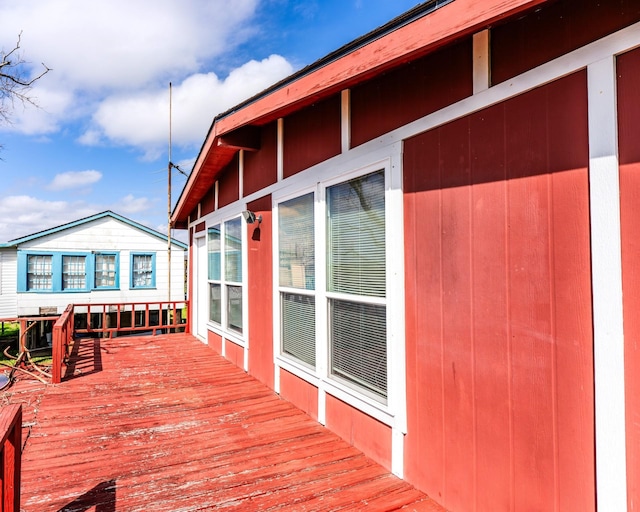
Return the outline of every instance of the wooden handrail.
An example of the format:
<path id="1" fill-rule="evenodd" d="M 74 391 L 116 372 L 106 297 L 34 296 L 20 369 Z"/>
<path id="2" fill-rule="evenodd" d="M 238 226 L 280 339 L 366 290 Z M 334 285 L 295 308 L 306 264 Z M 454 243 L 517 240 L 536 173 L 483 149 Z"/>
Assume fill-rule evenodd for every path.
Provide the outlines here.
<path id="1" fill-rule="evenodd" d="M 1 466 L 0 481 L 2 493 L 2 512 L 20 512 L 20 486 L 21 464 L 22 422 L 22 408 L 20 404 L 13 404 L 3 407 L 0 411 L 0 447 L 1 453 L 0 462 Z"/>
<path id="2" fill-rule="evenodd" d="M 69 347 L 73 338 L 74 318 L 74 305 L 70 303 L 54 325 L 52 336 L 52 366 L 51 375 L 52 383 L 56 384 L 61 382 L 62 376 L 62 367 L 64 360 L 68 353 Z"/>
<path id="3" fill-rule="evenodd" d="M 182 311 L 188 307 L 188 301 L 175 301 L 139 302 L 92 304 L 74 304 L 76 317 L 86 316 L 86 327 L 75 327 L 75 333 L 83 334 L 96 333 L 110 334 L 118 332 L 131 331 L 152 331 L 154 335 L 159 330 L 178 330 L 189 332 L 188 320 L 182 318 Z M 92 325 L 92 315 L 99 315 L 99 325 Z M 151 315 L 157 312 L 157 318 Z"/>

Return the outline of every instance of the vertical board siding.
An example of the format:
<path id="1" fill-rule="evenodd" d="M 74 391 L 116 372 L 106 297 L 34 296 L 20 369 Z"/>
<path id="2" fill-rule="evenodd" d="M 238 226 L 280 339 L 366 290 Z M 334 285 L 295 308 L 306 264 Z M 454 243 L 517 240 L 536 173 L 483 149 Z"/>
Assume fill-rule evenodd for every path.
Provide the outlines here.
<path id="1" fill-rule="evenodd" d="M 250 195 L 277 182 L 277 123 L 273 122 L 261 128 L 261 135 L 260 150 L 253 152 L 247 150 L 244 154 L 244 163 L 243 182 L 244 196 Z"/>
<path id="2" fill-rule="evenodd" d="M 201 216 L 204 216 L 208 214 L 213 212 L 215 208 L 215 194 L 214 192 L 215 186 L 211 186 L 203 197 L 201 203 Z"/>
<path id="3" fill-rule="evenodd" d="M 249 329 L 249 371 L 256 378 L 272 388 L 274 387 L 273 354 L 273 298 L 272 291 L 273 287 L 272 266 L 272 230 L 271 195 L 249 202 L 246 208 L 262 216 L 262 222 L 258 224 L 247 225 L 248 276 L 247 281 L 249 309 L 248 315 Z"/>
<path id="4" fill-rule="evenodd" d="M 338 94 L 286 117 L 284 121 L 284 145 L 283 174 L 285 178 L 292 176 L 298 172 L 337 155 L 341 152 L 341 98 Z"/>
<path id="5" fill-rule="evenodd" d="M 637 140 L 640 129 L 640 102 L 638 102 L 638 92 L 640 88 L 640 50 L 634 50 L 617 58 L 620 179 L 621 224 L 624 329 L 625 345 L 625 381 L 627 445 L 627 479 L 628 507 L 630 511 L 640 510 L 640 399 L 640 316 L 640 269 L 638 265 L 638 256 L 640 252 L 640 238 L 637 233 L 640 222 L 640 147 Z"/>
<path id="6" fill-rule="evenodd" d="M 318 420 L 318 388 L 283 369 L 280 369 L 280 396 L 303 411 L 316 421 Z"/>
<path id="7" fill-rule="evenodd" d="M 219 183 L 218 192 L 218 208 L 231 204 L 239 199 L 239 160 L 237 155 L 221 172 L 218 178 Z"/>
<path id="8" fill-rule="evenodd" d="M 207 333 L 207 342 L 210 348 L 211 348 L 218 354 L 222 354 L 222 348 L 223 338 L 218 334 L 212 331 L 208 330 Z"/>
<path id="9" fill-rule="evenodd" d="M 364 83 L 353 88 L 351 92 L 351 110 L 352 114 L 351 141 L 353 147 L 357 146 L 473 94 L 472 51 L 472 39 L 468 38 L 459 42 Z"/>
<path id="10" fill-rule="evenodd" d="M 494 85 L 505 81 L 533 68 L 632 24 L 640 20 L 640 6 L 636 0 L 617 0 L 613 2 L 604 2 L 600 0 L 565 0 L 561 2 L 550 2 L 542 7 L 538 7 L 519 19 L 493 28 L 491 32 L 491 78 Z"/>
<path id="11" fill-rule="evenodd" d="M 327 393 L 326 398 L 326 427 L 358 449 L 364 452 L 376 462 L 387 469 L 391 469 L 391 447 L 392 437 L 391 428 Z"/>
<path id="12" fill-rule="evenodd" d="M 225 345 L 225 355 L 226 359 L 232 362 L 238 367 L 242 369 L 244 368 L 244 347 L 241 346 L 229 340 L 225 339 L 224 341 Z"/>
<path id="13" fill-rule="evenodd" d="M 451 510 L 539 510 L 594 511 L 593 345 L 591 312 L 586 75 L 581 72 L 405 141 L 404 185 L 405 191 L 407 326 L 408 428 L 405 452 L 405 477 Z"/>

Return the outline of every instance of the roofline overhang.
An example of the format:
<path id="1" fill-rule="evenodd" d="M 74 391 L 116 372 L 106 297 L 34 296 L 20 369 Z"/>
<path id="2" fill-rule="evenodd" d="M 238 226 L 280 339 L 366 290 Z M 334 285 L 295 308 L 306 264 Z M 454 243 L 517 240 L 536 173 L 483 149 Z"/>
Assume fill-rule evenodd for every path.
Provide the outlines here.
<path id="1" fill-rule="evenodd" d="M 224 136 L 246 126 L 261 126 L 323 99 L 342 90 L 350 88 L 403 62 L 411 61 L 453 41 L 480 31 L 517 14 L 553 0 L 453 0 L 435 10 L 429 8 L 435 2 L 425 2 L 383 26 L 345 46 L 231 109 L 215 117 L 191 172 L 171 216 L 172 227 L 186 229 L 190 214 L 202 198 L 194 196 L 193 192 L 198 186 L 205 189 L 204 180 L 213 180 L 241 148 L 226 143 Z M 201 172 L 206 163 L 212 161 L 212 165 L 206 165 L 206 174 Z"/>

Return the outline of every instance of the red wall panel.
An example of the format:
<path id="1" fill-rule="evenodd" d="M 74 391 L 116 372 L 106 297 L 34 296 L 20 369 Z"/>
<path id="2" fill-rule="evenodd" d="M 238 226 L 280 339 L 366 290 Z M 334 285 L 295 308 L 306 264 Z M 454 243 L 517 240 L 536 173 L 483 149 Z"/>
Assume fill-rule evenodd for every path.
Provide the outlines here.
<path id="1" fill-rule="evenodd" d="M 371 458 L 387 469 L 391 469 L 391 428 L 334 397 L 327 394 L 326 401 L 326 427 L 334 432 L 355 447 L 364 452 Z"/>
<path id="2" fill-rule="evenodd" d="M 281 397 L 290 402 L 303 411 L 315 420 L 318 420 L 318 388 L 287 371 L 280 369 L 280 393 Z"/>
<path id="3" fill-rule="evenodd" d="M 337 155 L 341 152 L 341 102 L 340 95 L 336 95 L 326 100 L 313 105 L 286 117 L 284 121 L 284 138 L 283 173 L 285 178 L 318 163 Z"/>
<path id="4" fill-rule="evenodd" d="M 351 94 L 351 112 L 352 116 L 351 143 L 354 147 L 471 95 L 473 90 L 472 79 L 472 50 L 471 39 L 466 39 L 376 78 L 352 89 Z"/>
<path id="5" fill-rule="evenodd" d="M 213 349 L 216 353 L 221 354 L 222 352 L 222 337 L 216 333 L 211 331 L 207 331 L 207 338 L 209 347 Z"/>
<path id="6" fill-rule="evenodd" d="M 587 511 L 595 508 L 594 469 L 592 324 L 591 319 L 586 74 L 582 72 L 405 141 L 405 205 L 408 398 L 408 433 L 406 437 L 405 466 L 407 479 L 452 510 L 540 510 Z"/>
<path id="7" fill-rule="evenodd" d="M 236 155 L 229 165 L 227 165 L 218 178 L 218 207 L 220 208 L 236 201 L 239 199 L 239 175 L 238 158 Z"/>
<path id="8" fill-rule="evenodd" d="M 262 216 L 262 221 L 259 225 L 254 223 L 247 226 L 248 232 L 248 265 L 249 331 L 249 373 L 273 389 L 274 381 L 273 345 L 272 245 L 272 231 L 271 196 L 269 195 L 252 202 L 248 203 L 248 209 Z"/>
<path id="9" fill-rule="evenodd" d="M 277 124 L 273 122 L 261 128 L 261 136 L 260 149 L 254 152 L 248 151 L 244 151 L 244 164 L 243 185 L 244 195 L 246 196 L 258 191 L 276 182 L 277 178 Z"/>
<path id="10" fill-rule="evenodd" d="M 215 201 L 214 187 L 212 186 L 203 197 L 201 201 L 201 216 L 203 217 L 208 214 L 214 211 Z"/>
<path id="11" fill-rule="evenodd" d="M 629 510 L 640 510 L 640 398 L 640 317 L 640 269 L 638 265 L 638 256 L 640 252 L 640 239 L 638 235 L 640 224 L 640 147 L 637 140 L 640 129 L 640 102 L 638 102 L 638 92 L 640 88 L 640 50 L 634 50 L 619 57 L 617 62 L 618 82 L 618 104 L 619 138 L 621 222 L 623 294 L 624 331 L 625 341 L 625 378 L 627 445 L 627 485 Z"/>
<path id="12" fill-rule="evenodd" d="M 571 51 L 640 20 L 640 6 L 636 0 L 617 0 L 613 2 L 604 2 L 600 0 L 564 0 L 556 2 L 549 2 L 517 20 L 493 28 L 491 32 L 491 75 L 493 84 L 497 84 Z"/>
<path id="13" fill-rule="evenodd" d="M 225 340 L 225 357 L 230 361 L 240 368 L 244 368 L 244 348 L 229 340 Z"/>

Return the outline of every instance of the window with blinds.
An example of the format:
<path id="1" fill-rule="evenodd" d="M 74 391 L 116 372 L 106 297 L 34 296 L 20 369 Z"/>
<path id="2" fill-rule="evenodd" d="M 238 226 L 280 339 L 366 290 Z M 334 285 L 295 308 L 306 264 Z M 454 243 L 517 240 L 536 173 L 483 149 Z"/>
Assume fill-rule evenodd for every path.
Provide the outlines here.
<path id="1" fill-rule="evenodd" d="M 303 196 L 279 204 L 278 232 L 279 252 L 279 276 L 281 311 L 281 352 L 285 355 L 290 356 L 312 367 L 316 365 L 315 342 L 315 267 L 314 194 L 310 193 Z"/>
<path id="2" fill-rule="evenodd" d="M 367 398 L 386 404 L 388 391 L 386 253 L 385 171 L 381 170 L 324 188 L 325 209 L 321 223 L 315 216 L 318 210 L 315 192 L 280 202 L 278 206 L 278 269 L 280 357 L 293 365 L 298 364 L 315 369 L 328 364 L 327 376 L 335 385 L 348 386 Z M 316 275 L 315 260 L 326 262 L 326 271 Z M 326 325 L 317 325 L 316 318 L 323 318 L 326 310 Z M 322 341 L 323 353 L 318 353 L 318 338 Z M 323 365 L 319 364 L 316 357 L 322 357 Z"/>
<path id="3" fill-rule="evenodd" d="M 331 375 L 363 388 L 375 397 L 387 398 L 386 293 L 386 239 L 384 171 L 379 171 L 342 183 L 327 188 L 327 292 L 329 304 L 329 355 Z"/>

